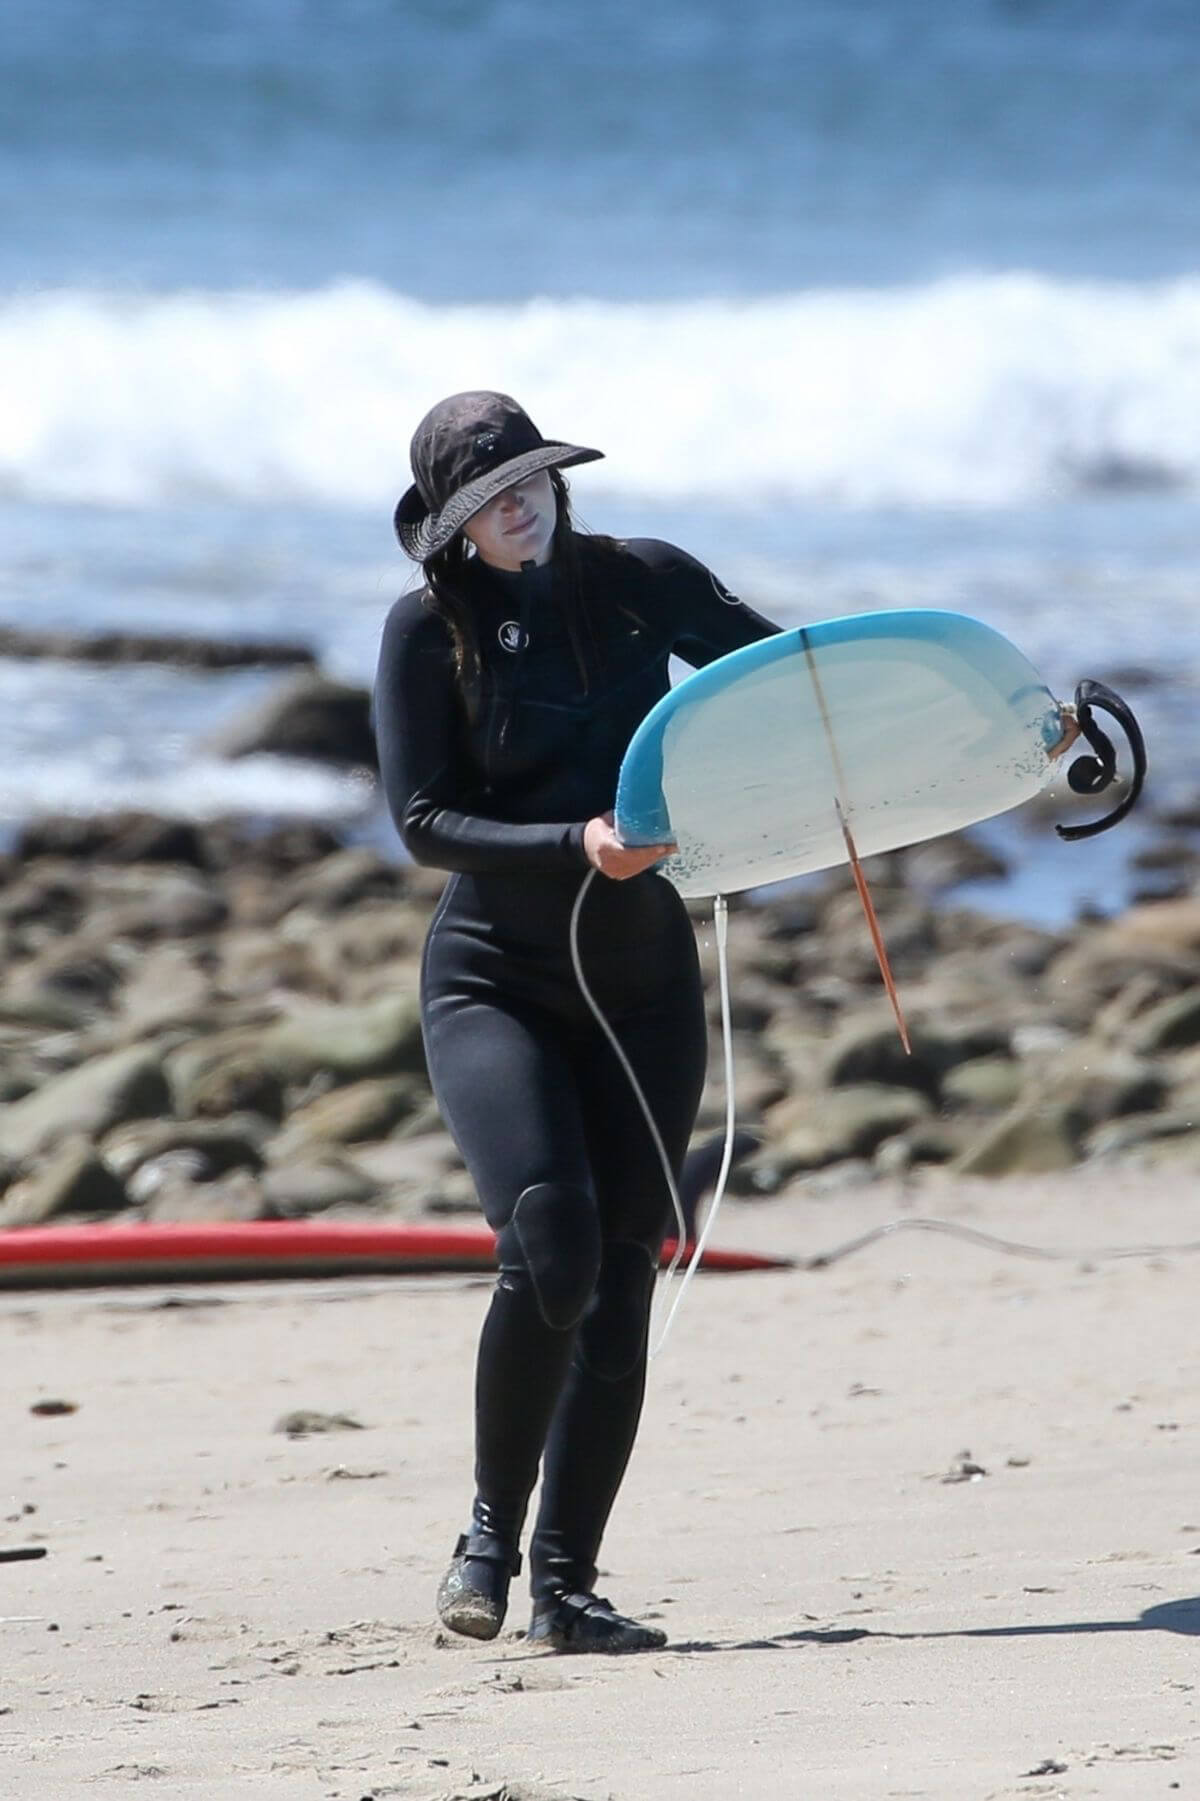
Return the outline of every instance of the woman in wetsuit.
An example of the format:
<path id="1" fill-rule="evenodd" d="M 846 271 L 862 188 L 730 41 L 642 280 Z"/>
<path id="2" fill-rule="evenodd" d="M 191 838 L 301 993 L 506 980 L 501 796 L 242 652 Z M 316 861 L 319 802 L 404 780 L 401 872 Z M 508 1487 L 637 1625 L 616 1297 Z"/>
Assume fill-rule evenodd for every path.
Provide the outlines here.
<path id="1" fill-rule="evenodd" d="M 571 914 L 589 871 L 596 871 L 578 914 L 578 953 L 587 983 L 628 1058 L 678 1177 L 698 1106 L 705 1072 L 706 1026 L 694 934 L 678 892 L 652 870 L 670 846 L 624 847 L 610 817 L 621 758 L 638 723 L 667 689 L 671 654 L 698 666 L 777 629 L 736 600 L 700 563 L 663 542 L 601 539 L 573 529 L 562 469 L 602 453 L 543 438 L 521 407 L 501 393 L 468 392 L 439 403 L 419 425 L 411 446 L 414 481 L 395 511 L 401 546 L 424 567 L 425 585 L 396 602 L 382 636 L 374 714 L 383 783 L 393 819 L 414 860 L 453 872 L 430 925 L 421 980 L 424 1036 L 432 1087 L 498 1239 L 499 1277 L 483 1327 L 476 1369 L 476 1500 L 436 1599 L 445 1626 L 483 1640 L 500 1632 L 529 1499 L 542 1463 L 542 1495 L 529 1550 L 533 1613 L 527 1640 L 563 1651 L 631 1651 L 661 1646 L 666 1635 L 626 1617 L 594 1593 L 598 1547 L 636 1435 L 644 1391 L 649 1307 L 658 1254 L 672 1210 L 661 1162 L 631 1084 L 581 993 L 570 954 Z"/>

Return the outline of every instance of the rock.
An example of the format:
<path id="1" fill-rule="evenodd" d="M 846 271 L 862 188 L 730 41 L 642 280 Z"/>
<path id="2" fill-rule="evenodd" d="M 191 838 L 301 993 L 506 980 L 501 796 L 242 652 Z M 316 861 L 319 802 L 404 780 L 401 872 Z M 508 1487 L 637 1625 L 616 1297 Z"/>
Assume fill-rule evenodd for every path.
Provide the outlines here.
<path id="1" fill-rule="evenodd" d="M 65 630 L 36 630 L 8 625 L 0 628 L 0 656 L 11 659 L 51 658 L 110 665 L 150 663 L 190 669 L 223 670 L 315 663 L 312 647 L 290 642 L 210 639 L 188 634 L 157 634 L 115 630 L 84 634 Z"/>
<path id="2" fill-rule="evenodd" d="M 1011 873 L 1008 860 L 982 843 L 969 832 L 963 831 L 944 835 L 906 850 L 902 857 L 905 878 L 919 893 L 937 893 L 969 881 L 1003 879 Z"/>
<path id="3" fill-rule="evenodd" d="M 45 990 L 26 990 L 14 983 L 0 993 L 0 1020 L 10 1024 L 70 1032 L 86 1027 L 95 1017 L 95 1009 L 83 1001 Z"/>
<path id="4" fill-rule="evenodd" d="M 385 995 L 361 1006 L 313 1006 L 261 1027 L 239 1027 L 188 1043 L 168 1055 L 167 1069 L 179 1114 L 194 1112 L 198 1100 L 211 1093 L 226 1065 L 238 1065 L 247 1084 L 255 1079 L 251 1072 L 263 1072 L 287 1087 L 300 1087 L 319 1077 L 334 1085 L 375 1076 L 423 1074 L 424 1070 L 418 999 L 413 991 Z"/>
<path id="5" fill-rule="evenodd" d="M 1129 861 L 1134 868 L 1151 872 L 1160 871 L 1193 873 L 1200 864 L 1200 851 L 1193 844 L 1167 839 L 1144 846 L 1133 853 Z"/>
<path id="6" fill-rule="evenodd" d="M 227 1115 L 247 1113 L 278 1123 L 283 1120 L 285 1112 L 284 1084 L 277 1073 L 263 1059 L 234 1053 L 213 1063 L 206 1063 L 194 1081 L 172 1078 L 177 1110 L 184 1117 L 224 1119 Z"/>
<path id="7" fill-rule="evenodd" d="M 425 1068 L 418 998 L 414 991 L 385 996 L 357 1007 L 313 1007 L 265 1029 L 261 1040 L 264 1056 L 286 1082 L 303 1083 L 319 1073 L 328 1073 L 338 1082 L 395 1074 L 424 1074 Z"/>
<path id="8" fill-rule="evenodd" d="M 1197 1133 L 1198 1121 L 1196 1112 L 1190 1109 L 1185 1111 L 1166 1111 L 1149 1114 L 1136 1114 L 1117 1120 L 1111 1120 L 1100 1126 L 1089 1136 L 1086 1147 L 1089 1155 L 1099 1158 L 1116 1156 L 1163 1139 L 1181 1137 Z"/>
<path id="9" fill-rule="evenodd" d="M 1134 1052 L 1149 1055 L 1200 1045 L 1200 985 L 1181 994 L 1159 1002 L 1137 1020 L 1130 1042 Z"/>
<path id="10" fill-rule="evenodd" d="M 127 940 L 140 944 L 166 939 L 190 937 L 212 932 L 223 926 L 228 914 L 227 903 L 210 882 L 176 866 L 148 878 L 141 868 L 123 896 L 118 900 L 111 877 L 106 884 L 111 905 L 95 907 L 94 928 L 97 934 L 108 941 Z"/>
<path id="11" fill-rule="evenodd" d="M 361 847 L 339 849 L 313 866 L 299 869 L 280 890 L 280 918 L 295 908 L 307 908 L 323 916 L 338 914 L 371 899 L 395 901 L 404 889 L 404 873 L 395 865 L 387 862 L 374 851 Z"/>
<path id="12" fill-rule="evenodd" d="M 1012 1106 L 1020 1095 L 1023 1085 L 1023 1074 L 1020 1065 L 1010 1057 L 985 1056 L 970 1059 L 947 1071 L 941 1083 L 941 1098 L 948 1105 L 962 1107 L 979 1107 L 991 1110 L 1002 1110 Z"/>
<path id="13" fill-rule="evenodd" d="M 96 1139 L 123 1121 L 169 1113 L 171 1100 L 158 1052 L 138 1046 L 88 1060 L 77 1068 L 48 1080 L 32 1093 L 8 1106 L 0 1120 L 0 1153 L 22 1162 L 76 1133 Z"/>
<path id="14" fill-rule="evenodd" d="M 393 990 L 418 991 L 420 960 L 428 912 L 406 901 L 365 900 L 343 915 L 324 922 L 305 941 L 306 954 L 329 988 L 354 1004 L 377 996 L 382 982 Z M 295 912 L 289 916 L 289 924 L 298 917 Z"/>
<path id="15" fill-rule="evenodd" d="M 1189 799 L 1175 802 L 1158 811 L 1156 817 L 1164 824 L 1173 829 L 1182 830 L 1200 830 L 1200 791 Z"/>
<path id="16" fill-rule="evenodd" d="M 38 1084 L 38 1077 L 30 1063 L 24 1060 L 19 1061 L 6 1057 L 0 1067 L 0 1105 L 22 1098 L 33 1091 Z"/>
<path id="17" fill-rule="evenodd" d="M 147 1036 L 173 1023 L 192 1020 L 207 1007 L 212 998 L 212 983 L 192 951 L 174 942 L 151 947 L 139 958 L 119 994 L 119 1007 L 127 1038 Z"/>
<path id="18" fill-rule="evenodd" d="M 1163 1179 L 1169 1181 L 1195 1182 L 1200 1179 L 1200 1136 L 1192 1133 L 1175 1137 L 1156 1140 L 1140 1149 L 1137 1154 L 1137 1165 L 1146 1171 L 1148 1180 Z"/>
<path id="19" fill-rule="evenodd" d="M 270 1167 L 263 1176 L 264 1217 L 288 1218 L 326 1211 L 335 1207 L 368 1205 L 378 1199 L 380 1191 L 376 1183 L 348 1160 L 327 1154 L 318 1159 Z"/>
<path id="20" fill-rule="evenodd" d="M 954 1161 L 952 1168 L 964 1175 L 996 1177 L 1017 1173 L 1047 1173 L 1067 1169 L 1080 1160 L 1083 1123 L 1077 1108 L 1066 1102 L 1034 1100 L 1020 1103 L 994 1124 L 984 1130 L 976 1141 Z"/>
<path id="21" fill-rule="evenodd" d="M 1131 887 L 1130 900 L 1137 904 L 1183 899 L 1193 891 L 1193 874 L 1184 868 L 1160 867 L 1142 875 Z"/>
<path id="22" fill-rule="evenodd" d="M 194 1158 L 193 1179 L 208 1180 L 237 1168 L 259 1171 L 265 1162 L 264 1150 L 272 1132 L 272 1123 L 257 1116 L 234 1115 L 222 1120 L 151 1120 L 124 1125 L 106 1136 L 101 1149 L 114 1171 L 128 1179 L 149 1162 L 183 1152 Z"/>
<path id="23" fill-rule="evenodd" d="M 38 942 L 45 942 L 49 937 L 77 929 L 84 918 L 88 897 L 84 871 L 65 862 L 45 862 L 23 871 L 0 891 L 0 917 L 7 925 L 19 928 L 30 927 L 45 935 Z"/>
<path id="24" fill-rule="evenodd" d="M 777 1065 L 735 1045 L 735 1103 L 738 1117 L 758 1118 L 770 1107 L 787 1097 L 788 1085 Z M 722 1065 L 717 1061 L 711 1065 L 696 1124 L 698 1130 L 718 1129 L 724 1126 L 726 1105 Z"/>
<path id="25" fill-rule="evenodd" d="M 802 1170 L 819 1168 L 843 1158 L 871 1155 L 882 1141 L 905 1130 L 929 1113 L 928 1103 L 912 1090 L 862 1083 L 792 1097 L 767 1111 L 764 1121 L 768 1142 L 759 1157 L 748 1161 L 749 1170 L 761 1161 L 774 1165 L 784 1176 Z"/>
<path id="26" fill-rule="evenodd" d="M 787 1089 L 806 1092 L 823 1084 L 828 1057 L 827 1033 L 819 1023 L 800 1014 L 785 1002 L 778 1010 L 760 1040 L 761 1047 Z M 709 1059 L 714 1070 L 720 1067 L 715 1059 Z"/>
<path id="27" fill-rule="evenodd" d="M 298 818 L 275 824 L 239 817 L 209 819 L 202 825 L 207 866 L 221 876 L 227 897 L 234 898 L 238 884 L 246 878 L 256 882 L 268 877 L 273 883 L 297 870 L 311 867 L 342 848 L 343 839 L 329 827 L 316 821 Z"/>
<path id="28" fill-rule="evenodd" d="M 1158 940 L 1104 927 L 1083 934 L 1081 938 L 1053 959 L 1045 972 L 1044 989 L 1055 1005 L 1059 1019 L 1087 1029 L 1101 1008 L 1135 983 L 1143 1006 L 1168 998 L 1200 984 L 1200 953 L 1169 939 Z"/>
<path id="29" fill-rule="evenodd" d="M 911 1056 L 904 1051 L 891 1015 L 852 1020 L 836 1037 L 827 1057 L 826 1078 L 832 1087 L 865 1082 L 908 1087 L 935 1099 L 947 1072 L 961 1063 L 986 1056 L 997 1057 L 1008 1050 L 1009 1036 L 1005 1027 L 985 1021 L 950 1032 L 917 1020 L 910 1021 Z"/>
<path id="30" fill-rule="evenodd" d="M 10 1186 L 0 1207 L 0 1228 L 36 1225 L 65 1213 L 106 1214 L 117 1212 L 129 1204 L 124 1184 L 86 1138 L 74 1136 L 63 1140 L 34 1174 Z"/>
<path id="31" fill-rule="evenodd" d="M 1007 925 L 1001 938 L 980 948 L 976 955 L 980 959 L 977 965 L 1000 987 L 1037 982 L 1062 946 L 1062 939 L 1056 935 L 1029 927 Z"/>
<path id="32" fill-rule="evenodd" d="M 430 1096 L 427 1084 L 411 1076 L 365 1080 L 340 1087 L 295 1110 L 275 1144 L 274 1153 L 280 1159 L 319 1144 L 364 1142 L 386 1138 L 398 1124 L 411 1118 Z"/>
<path id="33" fill-rule="evenodd" d="M 284 1081 L 270 1059 L 263 1042 L 271 1023 L 263 1026 L 239 1026 L 195 1036 L 166 1054 L 165 1067 L 174 1101 L 174 1112 L 180 1117 L 191 1117 L 202 1110 L 205 1117 L 218 1117 L 227 1110 L 223 1100 L 235 1090 L 247 1093 L 260 1081 L 268 1097 L 271 1083 L 280 1098 L 278 1117 L 283 1118 Z M 273 1116 L 273 1110 L 247 1098 L 241 1107 Z"/>
<path id="34" fill-rule="evenodd" d="M 141 1206 L 185 1219 L 327 1208 L 476 1207 L 466 1174 L 438 1166 L 450 1150 L 427 1085 L 417 1006 L 420 949 L 442 876 L 388 860 L 306 822 L 272 829 L 233 819 L 202 825 L 125 813 L 100 820 L 39 821 L 0 866 L 0 1167 L 14 1182 L 31 1177 L 30 1160 L 82 1126 Z M 807 1168 L 806 1191 L 896 1170 L 915 1182 L 923 1165 L 977 1154 L 988 1127 L 1006 1127 L 1035 1101 L 1063 1130 L 1025 1124 L 1016 1162 L 1111 1154 L 1104 1126 L 1128 1117 L 1141 1160 L 1185 1156 L 1186 1136 L 1148 1122 L 1190 1117 L 1200 1069 L 1200 897 L 1143 907 L 1052 935 L 957 908 L 930 908 L 906 889 L 922 862 L 899 854 L 872 860 L 873 882 L 914 1037 L 915 1057 L 904 1058 L 882 993 L 857 899 L 844 874 L 763 901 L 739 898 L 729 918 L 739 1122 L 769 1121 L 766 1144 L 734 1177 L 735 1192 L 765 1193 Z M 118 1054 L 141 1050 L 158 1076 L 121 1125 L 126 1101 L 97 1099 Z M 719 1130 L 724 1118 L 722 1058 L 714 1029 L 701 1122 Z M 709 983 L 710 1024 L 718 1018 L 709 909 L 691 908 Z M 265 1155 L 273 1196 L 257 1178 Z M 356 1146 L 341 1160 L 324 1147 Z"/>
<path id="35" fill-rule="evenodd" d="M 959 933 L 951 933 L 951 949 L 940 946 L 921 968 L 901 982 L 901 999 L 910 1022 L 927 1023 L 934 1030 L 954 1036 L 962 1032 L 970 1033 L 981 1023 L 1010 1035 L 1022 1024 L 1045 1015 L 1047 1004 L 1040 978 L 1046 962 L 1060 949 L 1057 941 L 1035 934 L 990 939 L 979 935 L 958 943 Z"/>
<path id="36" fill-rule="evenodd" d="M 14 949 L 20 956 L 32 956 L 55 940 L 80 932 L 80 942 L 93 954 L 109 955 L 119 940 L 140 944 L 159 938 L 187 936 L 218 929 L 225 921 L 228 906 L 214 881 L 181 865 L 143 864 L 128 866 L 43 861 L 31 863 L 16 881 L 0 893 L 0 920 L 14 932 Z"/>
<path id="37" fill-rule="evenodd" d="M 348 1430 L 364 1430 L 362 1423 L 352 1416 L 344 1413 L 328 1413 L 312 1410 L 293 1410 L 276 1421 L 272 1431 L 292 1437 L 299 1437 Z"/>
<path id="38" fill-rule="evenodd" d="M 1200 1091 L 1200 1044 L 1190 1049 L 1174 1054 L 1170 1060 L 1170 1068 L 1173 1081 L 1177 1088 L 1188 1084 Z"/>
<path id="39" fill-rule="evenodd" d="M 136 863 L 147 862 L 181 864 L 203 869 L 209 866 L 204 830 L 193 821 L 166 818 L 143 812 L 126 811 L 105 815 L 45 815 L 25 825 L 16 836 L 15 855 L 22 861 L 49 856 L 79 859 L 91 862 Z"/>
<path id="40" fill-rule="evenodd" d="M 812 933 L 818 928 L 824 902 L 821 894 L 813 885 L 795 888 L 784 886 L 767 891 L 755 910 L 760 921 L 760 932 L 767 940 L 780 939 L 789 944 L 797 937 Z"/>
<path id="41" fill-rule="evenodd" d="M 281 932 L 277 924 L 268 929 L 236 930 L 223 934 L 217 952 L 216 984 L 222 992 L 248 998 L 269 996 L 283 990 L 316 995 L 332 1001 L 336 993 L 313 956 L 310 944 Z"/>
<path id="42" fill-rule="evenodd" d="M 884 1176 L 903 1174 L 919 1165 L 941 1165 L 950 1162 L 966 1148 L 967 1138 L 966 1127 L 961 1123 L 927 1118 L 894 1137 L 886 1139 L 878 1146 L 873 1159 L 875 1171 Z"/>
<path id="43" fill-rule="evenodd" d="M 334 681 L 321 675 L 300 675 L 282 686 L 211 740 L 211 749 L 229 758 L 266 753 L 319 760 L 341 766 L 359 766 L 373 769 L 377 766 L 374 737 L 369 724 L 370 691 Z"/>
<path id="44" fill-rule="evenodd" d="M 235 1170 L 217 1181 L 191 1182 L 181 1173 L 175 1174 L 154 1189 L 146 1204 L 146 1218 L 156 1222 L 199 1223 L 223 1221 L 230 1222 L 259 1220 L 269 1216 L 260 1184 L 248 1170 Z"/>
<path id="45" fill-rule="evenodd" d="M 444 1169 L 425 1193 L 424 1212 L 439 1217 L 478 1217 L 482 1212 L 473 1180 L 463 1167 Z"/>
<path id="46" fill-rule="evenodd" d="M 1047 982 L 1060 991 L 1075 991 L 1077 1003 L 1093 1013 L 1100 1002 L 1110 1001 L 1128 986 L 1136 984 L 1140 1008 L 1200 986 L 1200 896 L 1176 900 L 1161 900 L 1129 908 L 1124 914 L 1082 932 L 1047 968 Z"/>
<path id="47" fill-rule="evenodd" d="M 1159 950 L 1200 954 L 1200 895 L 1177 901 L 1152 903 L 1130 909 L 1107 923 L 1103 930 L 1103 939 L 1108 944 L 1138 948 L 1153 947 Z"/>
<path id="48" fill-rule="evenodd" d="M 1073 1108 L 1084 1125 L 1161 1106 L 1169 1087 L 1163 1071 L 1157 1066 L 1127 1052 L 1111 1049 L 1093 1041 L 1084 1041 L 1055 1060 L 1040 1079 L 1039 1088 L 1042 1095 Z"/>
<path id="49" fill-rule="evenodd" d="M 731 1027 L 736 1032 L 743 1035 L 761 1033 L 770 1023 L 778 1006 L 778 988 L 752 971 L 747 971 L 735 980 L 732 975 L 729 1008 Z M 706 1013 L 710 1026 L 719 1027 L 721 1015 L 720 998 L 714 987 L 706 996 Z"/>
<path id="50" fill-rule="evenodd" d="M 124 973 L 122 966 L 109 947 L 101 948 L 88 932 L 76 932 L 64 941 L 56 940 L 42 952 L 21 965 L 5 988 L 5 1003 L 19 1002 L 22 996 L 33 998 L 40 996 L 65 1002 L 70 1009 L 94 1011 L 109 1008 Z"/>
<path id="51" fill-rule="evenodd" d="M 879 982 L 878 968 L 870 936 L 857 893 L 853 888 L 832 897 L 824 910 L 817 949 L 822 966 L 874 992 Z M 937 946 L 935 916 L 929 907 L 908 896 L 889 897 L 886 893 L 874 896 L 891 966 L 899 982 L 914 970 L 922 968 Z"/>
<path id="52" fill-rule="evenodd" d="M 1014 1027 L 1012 1035 L 1012 1047 L 1015 1055 L 1022 1060 L 1057 1057 L 1068 1052 L 1077 1041 L 1075 1034 L 1061 1025 L 1048 1021 L 1031 1021 Z"/>
<path id="53" fill-rule="evenodd" d="M 148 1159 L 140 1164 L 128 1178 L 126 1185 L 130 1200 L 135 1204 L 140 1205 L 151 1202 L 166 1190 L 192 1186 L 204 1182 L 210 1173 L 206 1160 L 202 1152 L 192 1149 L 177 1149 Z"/>

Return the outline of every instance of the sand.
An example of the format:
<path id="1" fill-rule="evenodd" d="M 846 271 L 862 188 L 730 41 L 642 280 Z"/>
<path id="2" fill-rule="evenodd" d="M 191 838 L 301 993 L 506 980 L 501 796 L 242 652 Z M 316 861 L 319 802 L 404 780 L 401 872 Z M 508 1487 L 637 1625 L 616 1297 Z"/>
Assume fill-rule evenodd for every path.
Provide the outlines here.
<path id="1" fill-rule="evenodd" d="M 194 1798 L 601 1798 L 1170 1796 L 1200 1783 L 1194 1637 L 1200 1629 L 1198 1258 L 1185 1252 L 1096 1261 L 1095 1246 L 1183 1243 L 1196 1233 L 1193 1180 L 1091 1169 L 1068 1177 L 976 1185 L 941 1181 L 727 1204 L 717 1239 L 807 1257 L 913 1211 L 1076 1253 L 1038 1262 L 949 1237 L 902 1231 L 824 1269 L 699 1279 L 653 1372 L 642 1436 L 605 1545 L 601 1592 L 670 1631 L 668 1650 L 631 1659 L 571 1658 L 525 1651 L 523 1594 L 493 1645 L 447 1638 L 432 1616 L 433 1592 L 470 1498 L 470 1366 L 488 1286 L 462 1277 L 266 1283 L 0 1296 L 7 1482 L 0 1548 L 44 1543 L 43 1561 L 0 1564 L 0 1792 L 7 1801 L 160 1795 Z M 297 1408 L 351 1416 L 362 1427 L 288 1438 L 276 1423 Z M 29 1409 L 55 1398 L 77 1410 L 47 1417 Z"/>

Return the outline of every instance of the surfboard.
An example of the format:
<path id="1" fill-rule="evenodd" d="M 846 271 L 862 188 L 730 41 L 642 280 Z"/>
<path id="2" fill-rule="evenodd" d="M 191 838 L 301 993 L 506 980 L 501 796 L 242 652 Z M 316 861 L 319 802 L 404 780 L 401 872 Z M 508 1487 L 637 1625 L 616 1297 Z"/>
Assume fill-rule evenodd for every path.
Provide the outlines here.
<path id="1" fill-rule="evenodd" d="M 628 845 L 674 841 L 678 849 L 657 868 L 686 896 L 728 894 L 846 862 L 848 824 L 860 857 L 910 845 L 999 814 L 1037 795 L 1056 773 L 1051 753 L 1064 735 L 1060 703 L 1025 656 L 999 632 L 966 615 L 932 610 L 895 610 L 839 618 L 788 631 L 729 654 L 684 679 L 650 711 L 629 745 L 620 772 L 614 811 L 615 828 Z"/>
<path id="2" fill-rule="evenodd" d="M 404 1222 L 372 1223 L 341 1221 L 242 1221 L 189 1223 L 153 1222 L 17 1228 L 0 1233 L 0 1288 L 32 1288 L 153 1282 L 310 1277 L 321 1275 L 492 1271 L 495 1267 L 495 1236 L 485 1227 L 443 1227 Z M 714 1271 L 739 1272 L 792 1267 L 788 1258 L 728 1249 L 705 1250 L 701 1266 Z M 661 1254 L 668 1264 L 676 1246 L 668 1241 Z"/>

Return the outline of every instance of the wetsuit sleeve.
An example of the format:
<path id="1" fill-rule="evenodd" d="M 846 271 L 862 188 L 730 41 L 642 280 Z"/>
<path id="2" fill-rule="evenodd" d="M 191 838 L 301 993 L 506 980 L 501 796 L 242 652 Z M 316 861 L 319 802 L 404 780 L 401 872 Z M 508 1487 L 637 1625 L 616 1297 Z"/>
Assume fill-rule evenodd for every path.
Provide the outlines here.
<path id="1" fill-rule="evenodd" d="M 390 813 L 405 846 L 416 862 L 450 871 L 555 871 L 588 867 L 583 845 L 584 823 L 511 824 L 462 810 L 463 795 L 470 790 L 470 774 L 461 766 L 458 729 L 459 702 L 449 643 L 442 622 L 424 610 L 417 596 L 406 596 L 393 608 L 384 628 L 374 692 L 373 715 L 382 784 Z"/>
<path id="2" fill-rule="evenodd" d="M 735 597 L 705 565 L 673 545 L 655 540 L 642 540 L 629 546 L 659 577 L 668 596 L 673 625 L 671 648 L 675 654 L 695 667 L 702 667 L 724 654 L 778 633 L 782 629 Z"/>

